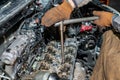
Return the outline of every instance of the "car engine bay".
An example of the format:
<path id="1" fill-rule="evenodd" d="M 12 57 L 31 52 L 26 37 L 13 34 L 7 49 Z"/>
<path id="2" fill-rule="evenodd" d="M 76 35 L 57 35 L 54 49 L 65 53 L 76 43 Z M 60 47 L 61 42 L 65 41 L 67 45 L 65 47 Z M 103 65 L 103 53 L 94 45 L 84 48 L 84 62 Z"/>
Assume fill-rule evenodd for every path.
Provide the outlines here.
<path id="1" fill-rule="evenodd" d="M 101 3 L 97 0 L 94 0 L 83 7 L 77 8 L 73 11 L 71 15 L 71 19 L 66 23 L 64 23 L 68 21 L 62 21 L 55 24 L 48 28 L 42 25 L 41 24 L 41 19 L 45 13 L 47 11 L 53 7 L 54 7 L 62 3 L 62 0 L 27 0 L 26 2 L 28 1 L 23 8 L 18 10 L 14 16 L 12 15 L 8 21 L 8 18 L 4 19 L 0 18 L 0 23 L 1 21 L 0 28 L 0 80 L 89 80 L 92 73 L 97 59 L 100 53 L 101 46 L 102 42 L 102 35 L 105 31 L 110 29 L 101 29 L 96 25 L 93 22 L 95 17 L 93 17 L 92 13 L 94 10 L 109 11 L 114 13 L 118 13 L 117 11 L 110 7 Z"/>

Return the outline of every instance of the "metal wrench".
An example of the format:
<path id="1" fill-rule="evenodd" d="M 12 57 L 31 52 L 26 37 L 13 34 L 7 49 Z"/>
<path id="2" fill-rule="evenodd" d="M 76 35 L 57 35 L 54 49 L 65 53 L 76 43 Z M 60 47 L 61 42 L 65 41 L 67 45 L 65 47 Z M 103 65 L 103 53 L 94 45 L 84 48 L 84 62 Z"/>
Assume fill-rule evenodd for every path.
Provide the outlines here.
<path id="1" fill-rule="evenodd" d="M 63 21 L 63 25 L 66 25 L 76 23 L 88 21 L 92 21 L 100 18 L 96 16 L 91 17 L 79 18 L 66 20 Z M 54 25 L 56 27 L 60 26 L 61 22 L 59 22 Z"/>

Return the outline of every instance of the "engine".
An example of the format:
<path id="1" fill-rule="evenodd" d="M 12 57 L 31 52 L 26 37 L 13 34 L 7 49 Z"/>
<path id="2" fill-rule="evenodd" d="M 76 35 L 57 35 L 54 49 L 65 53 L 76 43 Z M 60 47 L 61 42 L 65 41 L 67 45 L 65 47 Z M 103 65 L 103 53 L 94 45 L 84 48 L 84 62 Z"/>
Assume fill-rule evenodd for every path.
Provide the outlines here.
<path id="1" fill-rule="evenodd" d="M 97 17 L 91 17 L 94 16 L 90 13 L 94 10 L 103 10 L 115 12 L 118 13 L 115 11 L 116 10 L 112 11 L 114 9 L 109 9 L 98 1 L 96 0 L 80 8 L 75 9 L 71 14 L 71 18 L 66 24 L 64 20 L 64 22 L 60 22 L 60 25 L 58 26 L 59 22 L 49 28 L 45 28 L 47 27 L 41 25 L 41 19 L 45 12 L 51 8 L 60 4 L 61 4 L 62 0 L 35 0 L 34 2 L 26 7 L 24 12 L 23 10 L 21 14 L 26 13 L 22 19 L 15 23 L 17 24 L 13 26 L 14 34 L 13 31 L 10 36 L 6 39 L 4 34 L 3 38 L 4 40 L 0 47 L 1 49 L 0 62 L 0 79 L 3 80 L 56 80 L 89 80 L 89 79 L 92 74 L 97 58 L 99 55 L 102 42 L 102 35 L 105 30 L 103 28 L 102 30 L 98 28 L 98 26 L 93 23 L 93 19 Z M 5 48 L 1 48 L 2 45 Z M 18 26 L 16 27 L 14 29 L 14 26 Z M 84 18 L 84 17 L 88 17 L 89 18 Z M 79 20 L 77 19 L 75 18 L 79 18 Z"/>

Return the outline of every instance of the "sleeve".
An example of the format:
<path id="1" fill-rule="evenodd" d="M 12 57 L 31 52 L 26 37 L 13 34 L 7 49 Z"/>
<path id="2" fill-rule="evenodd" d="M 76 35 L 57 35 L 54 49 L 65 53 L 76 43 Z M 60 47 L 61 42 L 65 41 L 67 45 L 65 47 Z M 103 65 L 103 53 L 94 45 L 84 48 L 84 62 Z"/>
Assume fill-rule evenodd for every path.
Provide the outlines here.
<path id="1" fill-rule="evenodd" d="M 76 7 L 81 7 L 87 4 L 91 1 L 93 0 L 72 0 L 74 3 Z"/>
<path id="2" fill-rule="evenodd" d="M 116 13 L 113 17 L 112 22 L 113 27 L 115 30 L 115 31 L 120 33 L 120 15 L 119 17 Z"/>

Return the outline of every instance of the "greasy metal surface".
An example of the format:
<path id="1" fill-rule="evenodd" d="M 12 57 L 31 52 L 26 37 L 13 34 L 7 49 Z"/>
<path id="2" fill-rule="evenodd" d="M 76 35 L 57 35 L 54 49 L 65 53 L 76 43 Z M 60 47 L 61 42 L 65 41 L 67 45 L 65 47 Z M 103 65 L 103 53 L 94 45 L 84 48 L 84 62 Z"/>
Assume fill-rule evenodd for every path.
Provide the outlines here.
<path id="1" fill-rule="evenodd" d="M 10 19 L 10 18 L 14 16 L 21 10 L 26 6 L 32 1 L 34 0 L 21 0 L 23 1 L 19 0 L 14 0 L 14 2 L 12 1 L 8 3 L 0 9 L 0 16 L 1 14 L 0 19 L 0 25 L 4 23 L 5 21 Z"/>

